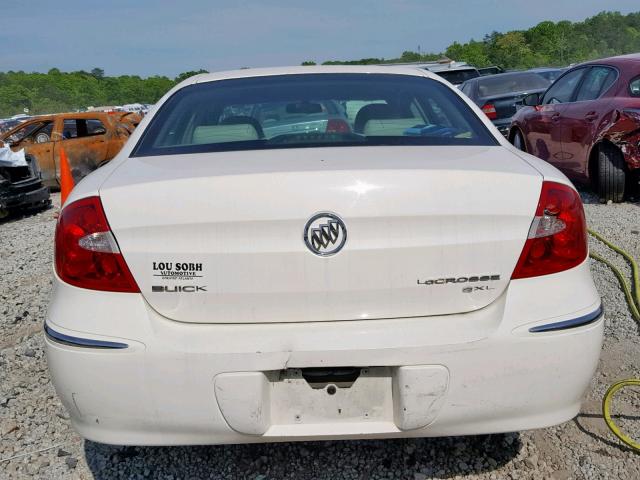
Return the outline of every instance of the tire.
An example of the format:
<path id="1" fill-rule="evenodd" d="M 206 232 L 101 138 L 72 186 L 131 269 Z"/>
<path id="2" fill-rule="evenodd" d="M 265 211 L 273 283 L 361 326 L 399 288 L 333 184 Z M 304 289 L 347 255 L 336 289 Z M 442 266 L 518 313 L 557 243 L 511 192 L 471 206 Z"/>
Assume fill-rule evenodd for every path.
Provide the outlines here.
<path id="1" fill-rule="evenodd" d="M 626 179 L 625 164 L 624 158 L 620 150 L 610 144 L 604 143 L 599 146 L 598 153 L 598 176 L 597 187 L 599 196 L 602 202 L 606 202 L 610 201 L 618 203 L 623 201 L 625 192 Z"/>
<path id="2" fill-rule="evenodd" d="M 518 149 L 522 151 L 526 152 L 526 146 L 524 138 L 520 130 L 515 130 L 515 132 L 512 139 L 512 144 Z"/>

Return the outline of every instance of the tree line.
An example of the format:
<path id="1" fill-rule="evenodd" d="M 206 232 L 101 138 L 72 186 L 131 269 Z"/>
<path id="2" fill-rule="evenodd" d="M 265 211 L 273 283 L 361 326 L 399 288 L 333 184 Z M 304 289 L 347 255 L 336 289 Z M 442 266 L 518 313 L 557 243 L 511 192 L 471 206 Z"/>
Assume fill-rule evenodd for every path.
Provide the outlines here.
<path id="1" fill-rule="evenodd" d="M 377 58 L 365 58 L 358 60 L 330 60 L 322 63 L 326 65 L 339 64 L 372 64 L 422 62 L 437 60 L 444 57 L 458 61 L 465 61 L 478 67 L 499 66 L 505 69 L 524 69 L 541 66 L 562 66 L 594 59 L 640 51 L 640 12 L 623 15 L 618 12 L 609 12 L 605 11 L 579 22 L 563 21 L 556 22 L 544 21 L 527 30 L 516 30 L 503 33 L 495 31 L 487 35 L 481 40 L 471 40 L 465 43 L 454 42 L 443 52 L 424 53 L 405 51 L 400 57 L 391 59 Z M 316 61 L 304 61 L 302 65 L 314 65 Z"/>
<path id="2" fill-rule="evenodd" d="M 516 30 L 503 33 L 493 31 L 481 40 L 471 40 L 465 43 L 454 42 L 443 52 L 428 53 L 405 51 L 400 57 L 391 59 L 377 58 L 365 58 L 357 60 L 328 60 L 322 64 L 376 64 L 432 61 L 445 57 L 459 61 L 464 61 L 479 67 L 496 65 L 506 69 L 523 69 L 539 66 L 563 66 L 596 58 L 640 51 L 640 12 L 623 15 L 618 12 L 602 12 L 581 22 L 562 21 L 558 22 L 544 21 L 527 30 Z M 119 105 L 136 102 L 155 103 L 165 92 L 182 80 L 205 70 L 185 72 L 172 79 L 165 76 L 155 76 L 144 78 L 129 75 L 117 76 L 105 76 L 104 71 L 98 67 L 90 71 L 61 72 L 57 67 L 45 73 L 28 73 L 21 71 L 0 72 L 0 118 L 20 113 L 27 109 L 30 114 L 38 114 L 82 110 L 90 106 L 107 105 Z M 305 61 L 302 65 L 314 65 L 315 61 Z"/>
<path id="3" fill-rule="evenodd" d="M 144 78 L 129 75 L 117 76 L 105 76 L 103 69 L 95 68 L 90 71 L 61 72 L 58 68 L 53 68 L 46 73 L 16 71 L 0 72 L 0 118 L 6 117 L 25 112 L 31 115 L 81 110 L 91 106 L 120 105 L 131 103 L 154 103 L 165 93 L 177 83 L 193 75 L 205 72 L 205 70 L 184 72 L 174 79 L 163 76 L 155 76 Z"/>

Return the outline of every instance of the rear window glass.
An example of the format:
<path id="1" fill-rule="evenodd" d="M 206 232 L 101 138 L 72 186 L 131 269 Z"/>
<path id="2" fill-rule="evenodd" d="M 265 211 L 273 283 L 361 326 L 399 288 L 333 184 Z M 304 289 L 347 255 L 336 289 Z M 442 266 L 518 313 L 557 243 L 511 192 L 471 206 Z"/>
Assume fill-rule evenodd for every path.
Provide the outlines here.
<path id="1" fill-rule="evenodd" d="M 504 75 L 498 75 L 490 77 L 485 77 L 478 81 L 478 89 L 480 97 L 487 97 L 518 92 L 524 92 L 532 90 L 541 90 L 549 87 L 550 81 L 543 77 L 534 73 L 529 74 L 524 74 L 514 75 L 510 74 Z"/>
<path id="2" fill-rule="evenodd" d="M 551 83 L 553 82 L 563 74 L 567 69 L 556 69 L 554 70 L 549 70 L 537 71 L 535 72 L 536 74 L 541 76 L 546 79 Z"/>
<path id="3" fill-rule="evenodd" d="M 215 151 L 313 147 L 375 145 L 497 145 L 496 141 L 473 111 L 448 87 L 434 80 L 416 76 L 380 74 L 303 74 L 226 80 L 195 84 L 179 90 L 163 105 L 151 121 L 134 151 L 133 156 L 163 155 Z"/>
<path id="4" fill-rule="evenodd" d="M 448 81 L 453 84 L 460 84 L 470 79 L 480 77 L 480 73 L 475 69 L 470 69 L 466 70 L 461 70 L 443 71 L 433 72 L 435 73 Z"/>

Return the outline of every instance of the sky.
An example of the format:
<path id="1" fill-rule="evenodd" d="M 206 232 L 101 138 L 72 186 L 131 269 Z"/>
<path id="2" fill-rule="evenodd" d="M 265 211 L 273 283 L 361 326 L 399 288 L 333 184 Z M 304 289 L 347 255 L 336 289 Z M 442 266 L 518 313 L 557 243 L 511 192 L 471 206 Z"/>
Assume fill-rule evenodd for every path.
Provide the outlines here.
<path id="1" fill-rule="evenodd" d="M 486 33 L 528 28 L 544 20 L 581 20 L 604 10 L 626 13 L 640 10 L 638 0 L 364 0 L 157 0 L 103 0 L 99 2 L 71 0 L 2 0 L 2 26 L 0 30 L 0 71 L 17 70 L 45 72 L 54 67 L 64 71 L 104 68 L 106 75 L 165 75 L 173 77 L 181 72 L 203 68 L 210 71 L 247 67 L 297 65 L 306 60 L 359 59 L 367 57 L 394 58 L 406 50 L 440 53 L 453 41 L 464 42 L 472 38 L 480 40 Z"/>

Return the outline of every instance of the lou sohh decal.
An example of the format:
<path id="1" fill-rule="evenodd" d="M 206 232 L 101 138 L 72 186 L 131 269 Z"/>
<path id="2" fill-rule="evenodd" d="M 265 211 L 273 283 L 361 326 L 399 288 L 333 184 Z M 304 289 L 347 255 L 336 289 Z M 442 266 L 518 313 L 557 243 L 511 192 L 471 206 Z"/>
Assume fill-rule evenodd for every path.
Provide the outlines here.
<path id="1" fill-rule="evenodd" d="M 199 278 L 203 278 L 203 265 L 199 262 L 156 262 L 152 262 L 153 276 L 157 279 L 175 281 L 192 281 Z M 198 285 L 152 285 L 151 292 L 158 293 L 188 293 L 207 292 L 206 286 Z"/>

